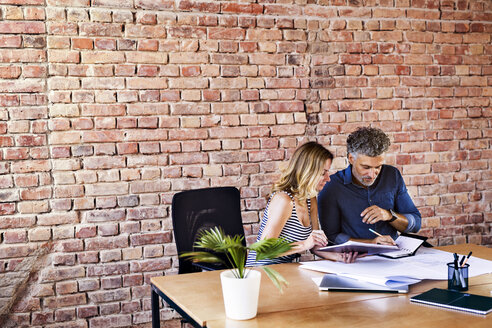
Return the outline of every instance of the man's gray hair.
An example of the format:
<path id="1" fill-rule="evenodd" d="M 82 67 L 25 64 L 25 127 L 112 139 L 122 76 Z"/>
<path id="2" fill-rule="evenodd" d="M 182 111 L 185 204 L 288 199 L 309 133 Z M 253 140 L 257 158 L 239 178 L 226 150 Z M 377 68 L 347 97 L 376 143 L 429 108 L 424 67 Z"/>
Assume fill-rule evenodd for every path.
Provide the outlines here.
<path id="1" fill-rule="evenodd" d="M 347 153 L 356 156 L 359 154 L 368 156 L 373 157 L 379 156 L 388 150 L 391 143 L 389 137 L 381 130 L 377 128 L 367 127 L 359 127 L 356 131 L 352 132 L 347 139 Z"/>

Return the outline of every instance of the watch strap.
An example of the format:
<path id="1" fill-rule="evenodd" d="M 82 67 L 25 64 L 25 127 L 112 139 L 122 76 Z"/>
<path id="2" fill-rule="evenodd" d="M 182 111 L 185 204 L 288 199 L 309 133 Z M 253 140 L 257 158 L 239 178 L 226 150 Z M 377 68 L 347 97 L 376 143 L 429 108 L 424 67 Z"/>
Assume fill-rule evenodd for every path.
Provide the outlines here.
<path id="1" fill-rule="evenodd" d="M 386 222 L 390 223 L 398 219 L 398 218 L 395 212 L 391 209 L 389 209 L 390 212 L 392 216 L 392 218 Z"/>

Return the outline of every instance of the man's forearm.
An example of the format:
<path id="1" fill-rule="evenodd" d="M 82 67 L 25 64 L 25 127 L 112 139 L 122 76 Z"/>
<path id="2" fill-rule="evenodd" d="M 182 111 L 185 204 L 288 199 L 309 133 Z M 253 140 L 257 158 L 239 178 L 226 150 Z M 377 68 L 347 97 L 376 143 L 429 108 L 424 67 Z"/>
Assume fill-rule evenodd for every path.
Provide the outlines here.
<path id="1" fill-rule="evenodd" d="M 404 215 L 399 213 L 393 212 L 395 215 L 397 219 L 389 223 L 391 226 L 400 232 L 404 232 L 407 229 L 409 222 L 406 216 Z M 391 215 L 393 216 L 394 215 L 390 212 Z"/>

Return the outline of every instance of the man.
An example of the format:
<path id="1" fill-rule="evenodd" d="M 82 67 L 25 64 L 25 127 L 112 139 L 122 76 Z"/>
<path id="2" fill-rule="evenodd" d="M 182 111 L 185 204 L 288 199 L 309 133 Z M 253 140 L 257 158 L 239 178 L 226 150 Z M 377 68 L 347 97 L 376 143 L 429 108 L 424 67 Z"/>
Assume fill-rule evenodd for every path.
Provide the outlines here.
<path id="1" fill-rule="evenodd" d="M 421 215 L 408 193 L 403 179 L 400 173 L 394 166 L 384 165 L 385 154 L 390 146 L 390 141 L 387 135 L 379 129 L 366 127 L 361 127 L 349 135 L 347 139 L 347 152 L 350 165 L 345 169 L 338 172 L 331 176 L 331 181 L 325 185 L 318 198 L 319 217 L 322 228 L 329 240 L 337 244 L 343 243 L 350 240 L 384 244 L 393 244 L 399 232 L 417 232 L 421 225 Z M 380 234 L 379 236 L 369 230 L 370 228 Z"/>

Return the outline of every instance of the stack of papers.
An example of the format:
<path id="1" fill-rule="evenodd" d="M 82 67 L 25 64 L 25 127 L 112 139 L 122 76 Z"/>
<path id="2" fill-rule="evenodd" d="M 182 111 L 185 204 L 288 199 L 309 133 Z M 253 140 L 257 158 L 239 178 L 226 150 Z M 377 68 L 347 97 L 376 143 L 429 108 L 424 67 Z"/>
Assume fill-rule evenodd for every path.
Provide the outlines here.
<path id="1" fill-rule="evenodd" d="M 384 258 L 379 256 L 368 256 L 359 258 L 353 263 L 345 263 L 326 260 L 306 262 L 302 262 L 300 268 L 346 276 L 365 281 L 388 286 L 396 286 L 399 284 L 412 284 L 424 279 L 443 280 L 447 280 L 447 267 L 446 263 L 452 262 L 454 258 L 452 253 L 430 248 L 419 248 L 415 256 L 401 258 L 397 260 Z M 492 273 L 492 261 L 490 261 L 471 256 L 467 262 L 470 266 L 470 277 L 488 273 Z"/>
<path id="2" fill-rule="evenodd" d="M 402 275 L 393 275 L 387 276 L 375 274 L 362 273 L 357 270 L 340 270 L 334 267 L 330 264 L 337 264 L 348 265 L 344 263 L 325 261 L 314 261 L 312 262 L 303 262 L 299 268 L 328 273 L 334 273 L 340 276 L 346 277 L 379 285 L 388 287 L 393 288 L 409 285 L 420 282 L 422 279 L 413 278 L 408 276 Z"/>

